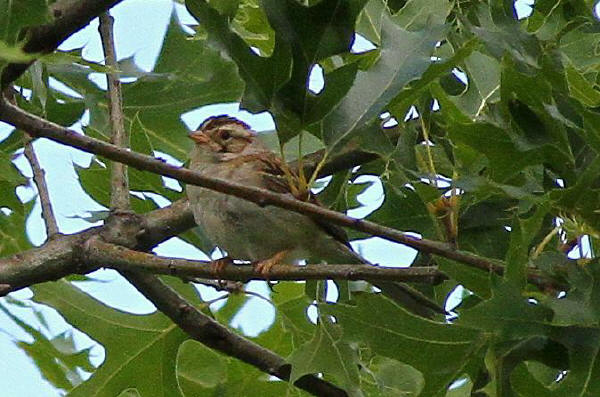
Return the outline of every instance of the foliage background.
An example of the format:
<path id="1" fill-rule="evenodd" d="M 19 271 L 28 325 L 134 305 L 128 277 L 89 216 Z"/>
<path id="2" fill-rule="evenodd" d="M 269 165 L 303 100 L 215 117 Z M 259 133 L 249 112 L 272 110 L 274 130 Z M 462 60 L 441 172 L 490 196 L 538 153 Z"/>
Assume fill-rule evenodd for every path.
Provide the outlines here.
<path id="1" fill-rule="evenodd" d="M 320 373 L 352 395 L 553 395 L 597 395 L 598 319 L 596 300 L 598 269 L 593 250 L 597 237 L 598 113 L 598 23 L 593 1 L 537 1 L 531 13 L 519 21 L 510 2 L 420 0 L 408 1 L 311 1 L 310 8 L 288 1 L 232 1 L 202 3 L 198 0 L 185 4 L 204 23 L 198 27 L 182 27 L 176 18 L 171 19 L 154 68 L 139 69 L 141 59 L 126 57 L 118 65 L 127 79 L 123 90 L 126 125 L 132 135 L 132 150 L 183 163 L 190 147 L 185 131 L 215 107 L 188 114 L 201 105 L 237 101 L 253 112 L 269 111 L 275 119 L 278 137 L 291 161 L 301 132 L 304 152 L 325 148 L 332 157 L 348 146 L 378 155 L 378 159 L 352 171 L 337 172 L 320 196 L 329 207 L 346 212 L 362 205 L 357 197 L 375 182 L 386 198 L 374 212 L 362 209 L 368 220 L 444 242 L 504 264 L 504 276 L 469 268 L 450 260 L 420 253 L 412 265 L 436 265 L 451 278 L 436 286 L 419 286 L 422 292 L 445 307 L 461 303 L 448 318 L 437 316 L 434 322 L 416 317 L 378 294 L 355 293 L 352 301 L 334 305 L 319 301 L 320 324 L 316 326 L 304 315 L 307 307 L 315 313 L 314 296 L 300 284 L 282 283 L 274 287 L 273 323 L 254 340 L 290 360 L 293 380 L 306 373 Z M 199 345 L 160 314 L 135 316 L 114 310 L 80 291 L 94 292 L 94 281 L 71 280 L 32 286 L 33 296 L 21 292 L 2 299 L 3 329 L 16 340 L 21 357 L 30 357 L 50 385 L 74 395 L 119 395 L 130 381 L 141 395 L 210 395 L 222 392 L 275 395 L 300 393 L 283 382 L 271 382 L 257 370 Z M 107 112 L 100 75 L 106 68 L 80 50 L 72 49 L 41 57 L 17 83 L 26 95 L 19 106 L 65 126 L 77 124 L 88 136 L 108 141 Z M 3 160 L 0 227 L 3 237 L 0 254 L 6 257 L 42 242 L 44 237 L 26 236 L 26 222 L 36 223 L 23 158 L 18 156 L 23 133 L 12 132 L 0 144 Z M 81 188 L 99 205 L 84 201 L 75 222 L 60 221 L 61 231 L 70 233 L 106 216 L 110 190 L 108 162 L 38 143 L 40 155 L 48 148 L 47 163 L 74 159 Z M 182 196 L 159 176 L 130 170 L 135 211 L 143 214 Z M 45 2 L 29 0 L 26 13 L 6 2 L 1 68 L 16 56 L 18 28 L 48 20 Z M 230 296 L 225 303 L 211 306 L 215 318 L 234 327 L 244 323 L 239 314 L 250 296 Z M 55 308 L 66 321 L 104 347 L 106 359 L 97 370 L 101 355 L 79 331 L 55 332 L 62 328 L 38 303 Z M 549 284 L 541 287 L 527 283 L 527 273 L 535 269 L 569 287 L 567 294 Z M 111 291 L 101 301 L 113 305 L 125 301 L 126 282 L 119 280 L 100 289 Z M 324 90 L 317 95 L 306 91 L 306 83 L 315 62 L 323 69 Z M 180 237 L 210 255 L 213 248 L 199 230 L 190 230 Z M 374 45 L 374 51 L 348 52 L 354 29 Z M 400 121 L 400 138 L 380 132 L 381 113 Z M 179 242 L 156 250 L 172 257 L 194 252 Z M 258 330 L 242 327 L 241 332 L 254 337 Z M 191 288 L 181 290 L 198 301 Z M 67 177 L 55 184 L 64 190 Z M 336 298 L 330 283 L 329 302 Z M 147 376 L 163 371 L 161 379 Z M 266 56 L 258 58 L 248 46 Z M 351 231 L 352 239 L 366 235 Z M 207 288 L 201 298 L 211 299 Z"/>

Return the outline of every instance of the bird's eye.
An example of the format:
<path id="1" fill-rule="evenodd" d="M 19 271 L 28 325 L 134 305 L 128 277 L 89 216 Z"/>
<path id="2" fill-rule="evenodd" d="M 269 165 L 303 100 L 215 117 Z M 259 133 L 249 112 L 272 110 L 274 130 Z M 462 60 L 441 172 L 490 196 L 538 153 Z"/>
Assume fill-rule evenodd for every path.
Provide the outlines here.
<path id="1" fill-rule="evenodd" d="M 224 131 L 220 131 L 219 136 L 222 140 L 226 140 L 230 138 L 231 136 L 230 132 L 226 130 L 222 130 Z"/>

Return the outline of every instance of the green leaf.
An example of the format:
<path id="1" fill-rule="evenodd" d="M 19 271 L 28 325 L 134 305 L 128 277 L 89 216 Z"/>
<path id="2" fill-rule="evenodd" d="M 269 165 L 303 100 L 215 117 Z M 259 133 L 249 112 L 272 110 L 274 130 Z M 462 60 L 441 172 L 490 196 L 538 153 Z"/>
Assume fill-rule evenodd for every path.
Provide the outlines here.
<path id="1" fill-rule="evenodd" d="M 22 29 L 29 26 L 41 25 L 49 19 L 47 4 L 46 0 L 22 0 L 18 1 L 8 0 L 0 0 L 0 9 L 4 11 L 0 15 L 0 41 L 4 42 L 1 48 L 5 45 L 12 46 L 25 37 L 21 35 Z"/>
<path id="2" fill-rule="evenodd" d="M 509 378 L 514 366 L 537 352 L 543 351 L 547 342 L 545 336 L 549 328 L 549 321 L 551 317 L 551 311 L 541 306 L 528 304 L 526 298 L 520 296 L 517 289 L 506 283 L 494 289 L 492 298 L 468 310 L 462 311 L 457 323 L 490 332 L 497 339 L 488 352 L 487 362 L 498 395 L 506 396 L 510 387 Z"/>
<path id="3" fill-rule="evenodd" d="M 495 59 L 480 52 L 476 51 L 464 60 L 468 82 L 468 87 L 465 93 L 457 97 L 450 97 L 461 110 L 466 115 L 472 120 L 476 119 L 480 117 L 485 107 L 498 102 L 500 98 L 500 65 Z"/>
<path id="4" fill-rule="evenodd" d="M 312 6 L 306 7 L 294 0 L 261 0 L 261 4 L 266 11 L 271 26 L 282 39 L 294 46 L 292 49 L 294 58 L 294 73 L 306 76 L 310 66 L 327 57 L 348 51 L 353 39 L 355 21 L 367 0 L 323 0 Z M 306 84 L 306 78 L 301 83 Z M 295 76 L 292 76 L 292 84 Z"/>
<path id="5" fill-rule="evenodd" d="M 547 206 L 539 206 L 531 217 L 526 219 L 516 218 L 512 224 L 510 234 L 510 243 L 505 260 L 506 264 L 506 279 L 519 288 L 523 288 L 526 284 L 528 266 L 529 262 L 529 253 L 532 242 L 540 230 L 545 216 L 548 210 Z"/>
<path id="6" fill-rule="evenodd" d="M 108 162 L 108 166 L 95 157 L 88 168 L 82 167 L 75 164 L 75 168 L 82 186 L 85 191 L 97 202 L 106 207 L 110 207 L 110 179 L 112 162 Z M 160 175 L 140 171 L 129 167 L 128 172 L 130 183 L 130 190 L 138 192 L 147 192 L 156 193 L 172 200 L 180 196 L 180 194 L 166 188 Z M 130 194 L 133 209 L 138 213 L 143 213 L 157 208 L 156 204 L 148 198 L 141 198 Z"/>
<path id="7" fill-rule="evenodd" d="M 376 380 L 377 384 L 377 391 L 383 396 L 389 397 L 396 396 L 419 396 L 424 386 L 424 379 L 420 372 L 408 365 L 385 357 L 376 356 L 369 364 L 369 368 Z M 373 395 L 376 393 L 371 393 L 367 395 Z"/>
<path id="8" fill-rule="evenodd" d="M 568 22 L 568 21 L 564 14 L 564 8 L 559 0 L 543 0 L 536 3 L 532 10 L 532 15 L 527 20 L 527 30 L 530 32 L 535 32 L 540 40 L 549 40 L 555 38 Z"/>
<path id="9" fill-rule="evenodd" d="M 369 220 L 404 231 L 410 231 L 420 233 L 423 237 L 430 238 L 436 236 L 433 220 L 424 202 L 414 190 L 404 187 L 399 188 L 388 184 L 384 184 L 385 192 L 385 200 L 381 207 L 374 211 L 368 218 Z"/>
<path id="10" fill-rule="evenodd" d="M 469 362 L 480 358 L 479 352 L 486 338 L 478 331 L 464 327 L 425 320 L 415 316 L 380 295 L 364 294 L 355 294 L 357 306 L 342 304 L 319 306 L 323 312 L 334 316 L 343 330 L 343 339 L 350 343 L 361 343 L 379 355 L 399 360 L 419 370 L 426 381 L 421 396 L 438 395 L 443 391 L 462 373 Z"/>
<path id="11" fill-rule="evenodd" d="M 12 208 L 12 212 L 8 214 L 0 209 L 0 256 L 4 257 L 24 251 L 32 247 L 32 245 L 27 235 L 25 226 L 27 217 L 34 205 L 35 201 L 33 200 L 28 203 L 24 204 L 14 202 L 15 207 Z M 3 201 L 1 205 L 6 205 Z M 14 200 L 11 196 L 9 199 Z M 2 187 L 1 182 L 0 187 Z"/>
<path id="12" fill-rule="evenodd" d="M 590 181 L 594 180 L 600 171 L 600 157 L 595 154 L 593 160 L 586 165 L 584 169 L 580 171 L 576 183 L 563 189 L 555 190 L 551 191 L 550 196 L 557 206 L 569 212 L 575 213 L 582 217 L 591 225 L 596 225 L 600 215 L 597 211 L 600 198 L 598 189 L 590 189 Z"/>
<path id="13" fill-rule="evenodd" d="M 409 31 L 418 31 L 423 29 L 428 25 L 443 25 L 452 8 L 452 2 L 445 0 L 408 0 L 403 7 L 393 18 L 398 25 Z"/>
<path id="14" fill-rule="evenodd" d="M 357 32 L 373 43 L 377 45 L 381 44 L 381 30 L 382 18 L 387 12 L 387 6 L 384 0 L 370 0 L 365 6 L 359 15 L 356 26 Z"/>
<path id="15" fill-rule="evenodd" d="M 315 333 L 315 326 L 310 320 L 307 314 L 307 309 L 313 302 L 305 294 L 304 284 L 300 283 L 280 282 L 274 288 L 274 293 L 272 299 L 277 309 L 275 322 L 270 330 L 260 335 L 256 340 L 263 345 L 273 349 L 285 356 L 291 354 L 292 347 L 297 347 L 309 341 Z M 291 341 L 284 340 L 284 336 L 291 336 Z"/>
<path id="16" fill-rule="evenodd" d="M 82 75 L 88 75 L 93 72 L 104 73 L 113 73 L 121 77 L 141 77 L 143 76 L 155 78 L 168 78 L 169 75 L 144 71 L 136 65 L 132 56 L 118 60 L 116 67 L 104 65 L 100 63 L 87 60 L 82 56 L 83 48 L 76 48 L 69 50 L 57 50 L 53 53 L 42 56 L 40 60 L 47 68 L 50 72 L 57 73 L 70 73 Z"/>
<path id="17" fill-rule="evenodd" d="M 65 94 L 51 87 L 47 87 L 47 82 L 39 75 L 39 80 L 35 85 L 34 93 L 36 100 L 32 101 L 20 100 L 18 105 L 25 110 L 40 116 L 55 123 L 66 126 L 70 126 L 80 120 L 85 110 L 85 101 Z M 33 65 L 39 65 L 38 63 Z"/>
<path id="18" fill-rule="evenodd" d="M 581 72 L 586 72 L 596 70 L 600 61 L 597 55 L 597 48 L 600 41 L 600 33 L 596 32 L 592 24 L 585 23 L 566 33 L 560 38 L 559 48 L 561 52 L 570 62 L 573 66 Z"/>
<path id="19" fill-rule="evenodd" d="M 241 3 L 232 25 L 234 31 L 249 45 L 257 48 L 266 56 L 272 55 L 274 47 L 275 35 L 268 22 L 267 16 L 262 8 L 258 4 L 258 0 L 245 0 Z"/>
<path id="20" fill-rule="evenodd" d="M 277 94 L 277 106 L 275 110 L 275 116 L 278 126 L 278 134 L 283 144 L 299 133 L 303 127 L 320 118 L 333 108 L 349 88 L 354 77 L 355 67 L 342 68 L 336 73 L 332 72 L 324 77 L 333 79 L 329 82 L 325 79 L 326 89 L 317 97 L 308 90 L 309 75 L 313 66 L 322 60 L 331 56 L 349 51 L 353 40 L 354 26 L 359 13 L 367 0 L 324 0 L 313 6 L 306 7 L 293 0 L 262 0 L 261 3 L 266 11 L 270 23 L 276 33 L 277 40 L 282 40 L 291 48 L 293 60 L 290 78 Z"/>
<path id="21" fill-rule="evenodd" d="M 303 116 L 305 124 L 310 124 L 321 120 L 342 100 L 352 86 L 357 70 L 357 64 L 348 64 L 325 74 L 324 79 L 324 86 L 323 91 L 313 97 L 311 101 L 307 101 L 306 105 L 306 109 Z M 309 97 L 313 94 L 307 94 Z"/>
<path id="22" fill-rule="evenodd" d="M 37 302 L 50 305 L 61 313 L 68 322 L 104 346 L 106 353 L 106 360 L 94 373 L 91 378 L 74 389 L 70 395 L 75 396 L 115 396 L 129 388 L 136 388 L 141 395 L 166 396 L 181 396 L 176 380 L 176 358 L 181 343 L 188 339 L 187 335 L 162 314 L 156 313 L 142 316 L 129 314 L 115 310 L 90 297 L 65 281 L 60 281 L 33 286 L 34 298 Z M 160 374 L 160 376 L 149 376 L 149 374 Z"/>
<path id="23" fill-rule="evenodd" d="M 519 363 L 529 360 L 536 360 L 555 368 L 569 371 L 566 377 L 552 387 L 555 395 L 594 395 L 600 385 L 591 379 L 595 379 L 599 372 L 595 364 L 598 358 L 600 338 L 600 333 L 596 321 L 594 326 L 565 326 L 571 321 L 564 310 L 570 310 L 568 304 L 562 307 L 558 306 L 554 312 L 543 303 L 530 303 L 526 297 L 520 295 L 519 291 L 508 283 L 504 283 L 495 288 L 491 299 L 461 313 L 458 323 L 483 330 L 496 337 L 486 360 L 492 372 L 494 390 L 510 395 L 510 383 L 511 373 Z M 517 373 L 515 377 L 518 386 L 522 389 L 522 382 L 518 378 L 524 375 Z M 553 314 L 560 315 L 557 319 L 559 326 L 554 325 Z M 560 302 L 563 298 L 559 299 L 553 298 Z"/>
<path id="24" fill-rule="evenodd" d="M 4 150 L 0 150 L 0 180 L 12 183 L 13 184 L 23 184 L 25 181 L 25 179 L 20 173 L 16 167 L 12 162 L 12 154 Z M 3 141 L 2 146 L 5 146 Z"/>
<path id="25" fill-rule="evenodd" d="M 356 354 L 349 344 L 342 340 L 340 327 L 326 320 L 320 322 L 312 339 L 294 351 L 288 359 L 292 367 L 289 381 L 294 382 L 305 374 L 322 373 L 333 378 L 337 384 L 351 396 L 360 396 L 358 365 Z"/>
<path id="26" fill-rule="evenodd" d="M 460 230 L 458 238 L 459 247 L 465 250 L 487 257 L 499 259 L 504 259 L 508 248 L 510 234 L 506 229 L 509 223 L 510 215 L 510 203 L 507 203 L 505 199 L 490 199 L 492 198 L 473 203 L 463 203 L 459 220 Z M 478 191 L 468 188 L 459 181 L 456 186 L 470 192 L 477 194 Z"/>
<path id="27" fill-rule="evenodd" d="M 242 97 L 242 106 L 253 112 L 258 112 L 268 109 L 275 93 L 284 82 L 288 80 L 291 72 L 291 49 L 280 40 L 276 40 L 273 54 L 267 59 L 253 53 L 249 46 L 236 34 L 230 29 L 228 20 L 206 4 L 203 0 L 186 0 L 186 6 L 189 12 L 201 23 L 203 28 L 208 32 L 208 42 L 225 56 L 233 61 L 237 66 L 239 75 L 245 82 L 244 93 Z"/>
<path id="28" fill-rule="evenodd" d="M 118 397 L 142 397 L 137 390 L 138 389 L 132 388 L 130 388 L 125 390 L 118 395 Z"/>
<path id="29" fill-rule="evenodd" d="M 541 364 L 535 361 L 521 362 L 513 371 L 510 377 L 510 382 L 515 393 L 520 396 L 532 396 L 549 397 L 553 395 L 551 391 L 556 381 L 556 379 L 560 377 L 561 372 L 556 369 L 552 369 Z M 531 364 L 535 365 L 542 366 L 548 369 L 548 375 L 552 375 L 552 379 L 546 384 L 542 384 L 531 372 Z"/>
<path id="30" fill-rule="evenodd" d="M 566 76 L 569 87 L 569 91 L 573 97 L 580 101 L 584 105 L 590 107 L 596 107 L 600 106 L 600 92 L 593 83 L 588 81 L 585 77 L 574 68 L 570 66 L 567 66 L 566 71 Z"/>
<path id="31" fill-rule="evenodd" d="M 489 298 L 491 295 L 491 289 L 490 285 L 491 273 L 485 272 L 479 269 L 475 269 L 445 258 L 436 258 L 436 260 L 439 264 L 440 270 L 458 282 L 467 289 L 481 298 Z"/>
<path id="32" fill-rule="evenodd" d="M 416 160 L 418 169 L 422 174 L 435 177 L 430 171 L 430 157 L 436 173 L 449 177 L 453 176 L 453 170 L 454 168 L 443 147 L 421 144 L 419 144 L 414 147 L 416 154 Z"/>
<path id="33" fill-rule="evenodd" d="M 528 74 L 518 71 L 518 67 L 506 60 L 503 64 L 501 95 L 504 101 L 505 108 L 516 128 L 509 129 L 509 133 L 516 134 L 513 138 L 521 150 L 546 147 L 546 157 L 554 157 L 551 162 L 556 164 L 555 168 L 566 178 L 572 177 L 566 170 L 574 160 L 565 126 L 561 123 L 557 123 L 549 113 L 548 108 L 554 104 L 555 100 L 552 94 L 553 89 L 558 89 L 543 73 Z"/>
<path id="34" fill-rule="evenodd" d="M 90 349 L 76 350 L 72 333 L 63 333 L 52 338 L 48 338 L 41 332 L 20 319 L 11 312 L 7 306 L 0 304 L 0 310 L 6 314 L 11 320 L 33 339 L 33 342 L 17 342 L 20 348 L 35 362 L 43 377 L 55 387 L 67 391 L 83 381 L 78 371 L 83 370 L 89 372 L 95 370 L 90 361 Z M 47 329 L 48 325 L 42 313 L 31 307 L 36 317 L 38 317 L 43 326 Z M 12 301 L 13 305 L 17 302 L 20 306 L 29 308 L 30 306 L 18 301 Z"/>
<path id="35" fill-rule="evenodd" d="M 458 124 L 450 125 L 448 132 L 452 140 L 456 143 L 469 146 L 475 150 L 485 155 L 489 162 L 489 177 L 494 180 L 503 181 L 513 176 L 519 171 L 528 166 L 538 164 L 542 155 L 539 151 L 534 150 L 520 151 L 504 129 L 498 127 L 487 123 L 480 123 Z"/>
<path id="36" fill-rule="evenodd" d="M 220 14 L 225 15 L 230 17 L 235 15 L 239 5 L 240 0 L 209 0 L 208 3 L 214 8 L 219 11 Z"/>
<path id="37" fill-rule="evenodd" d="M 442 57 L 439 61 L 432 63 L 419 79 L 410 83 L 390 104 L 389 111 L 398 117 L 404 117 L 409 107 L 413 105 L 421 94 L 435 81 L 451 72 L 453 68 L 459 66 L 479 45 L 478 41 L 473 39 L 466 42 L 459 47 L 449 56 Z M 441 46 L 442 49 L 451 45 L 447 43 Z M 442 102 L 443 98 L 437 97 L 438 101 Z M 434 52 L 434 55 L 438 56 L 442 55 Z M 453 74 L 451 78 L 455 79 Z"/>
<path id="38" fill-rule="evenodd" d="M 37 56 L 35 55 L 28 54 L 22 51 L 22 46 L 12 46 L 3 41 L 0 40 L 0 60 L 9 63 L 27 63 L 34 60 Z"/>
<path id="39" fill-rule="evenodd" d="M 485 43 L 486 47 L 490 54 L 499 60 L 507 53 L 511 56 L 510 57 L 518 62 L 531 67 L 539 67 L 539 60 L 542 50 L 540 44 L 535 36 L 524 31 L 512 14 L 512 8 L 510 16 L 506 11 L 501 2 L 490 2 L 490 6 L 482 4 L 476 10 L 479 26 L 469 26 L 472 33 Z"/>
<path id="40" fill-rule="evenodd" d="M 8 147 L 9 142 L 4 141 L 0 147 L 0 183 L 5 188 L 0 191 L 2 192 L 0 202 L 0 206 L 7 206 L 10 208 L 16 209 L 21 206 L 21 202 L 17 198 L 15 190 L 18 185 L 23 185 L 26 183 L 26 179 L 21 174 L 12 161 L 12 153 L 3 150 L 2 146 Z M 12 134 L 16 136 L 20 134 Z"/>
<path id="41" fill-rule="evenodd" d="M 233 65 L 225 61 L 214 51 L 209 49 L 204 41 L 195 39 L 186 35 L 173 15 L 168 29 L 155 67 L 153 72 L 167 78 L 158 78 L 151 76 L 143 76 L 134 83 L 123 86 L 124 110 L 126 119 L 131 122 L 137 118 L 144 128 L 144 132 L 152 142 L 153 149 L 184 159 L 191 148 L 191 143 L 187 136 L 188 131 L 181 120 L 181 114 L 205 104 L 236 101 L 239 99 L 242 87 Z"/>
<path id="42" fill-rule="evenodd" d="M 181 344 L 177 354 L 177 375 L 179 385 L 184 395 L 194 395 L 193 390 L 198 388 L 203 389 L 208 388 L 212 388 L 227 381 L 227 360 L 218 353 L 193 340 L 187 340 Z"/>
<path id="43" fill-rule="evenodd" d="M 5 140 L 0 143 L 0 207 L 7 208 L 17 213 L 8 215 L 7 218 L 12 218 L 12 222 L 5 219 L 0 224 L 6 222 L 11 223 L 24 221 L 24 219 L 18 220 L 23 217 L 24 207 L 16 192 L 16 187 L 26 184 L 26 180 L 21 174 L 12 161 L 14 151 L 18 148 L 23 146 L 23 135 L 21 131 L 13 130 L 9 136 Z M 17 230 L 10 231 L 10 228 L 5 226 L 4 233 L 12 234 L 17 233 Z M 28 247 L 30 243 L 24 243 L 22 247 Z M 2 218 L 7 214 L 0 214 Z M 18 246 L 23 243 L 14 243 Z"/>
<path id="44" fill-rule="evenodd" d="M 566 297 L 559 299 L 547 297 L 544 301 L 549 307 L 553 309 L 555 314 L 554 323 L 565 326 L 577 325 L 585 327 L 592 327 L 597 328 L 600 323 L 600 266 L 596 260 L 583 266 L 572 263 L 562 264 L 562 268 L 567 267 L 567 275 L 569 284 L 573 286 Z"/>
<path id="45" fill-rule="evenodd" d="M 430 25 L 422 31 L 416 32 L 408 32 L 393 22 L 387 14 L 383 17 L 382 32 L 382 44 L 379 60 L 367 72 L 359 71 L 354 84 L 346 96 L 334 110 L 324 119 L 322 128 L 324 140 L 330 151 L 356 131 L 378 116 L 388 104 L 404 87 L 410 81 L 421 76 L 430 64 L 430 59 L 435 43 L 440 39 L 444 29 L 441 25 Z"/>

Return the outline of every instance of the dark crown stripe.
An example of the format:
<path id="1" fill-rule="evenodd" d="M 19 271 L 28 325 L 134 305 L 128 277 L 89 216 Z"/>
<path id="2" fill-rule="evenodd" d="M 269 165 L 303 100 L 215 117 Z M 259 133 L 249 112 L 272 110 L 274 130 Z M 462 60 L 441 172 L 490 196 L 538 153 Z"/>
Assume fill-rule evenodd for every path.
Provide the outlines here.
<path id="1" fill-rule="evenodd" d="M 225 115 L 218 115 L 216 116 L 212 116 L 208 118 L 202 123 L 198 129 L 206 130 L 210 130 L 218 128 L 225 125 L 233 123 L 242 126 L 242 127 L 251 130 L 250 126 L 243 122 L 233 117 Z"/>

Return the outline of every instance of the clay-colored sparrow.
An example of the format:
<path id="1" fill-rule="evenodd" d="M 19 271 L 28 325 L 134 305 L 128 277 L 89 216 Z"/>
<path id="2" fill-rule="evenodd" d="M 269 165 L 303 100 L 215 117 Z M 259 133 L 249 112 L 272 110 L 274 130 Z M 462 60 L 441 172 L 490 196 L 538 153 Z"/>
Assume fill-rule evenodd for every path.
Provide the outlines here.
<path id="1" fill-rule="evenodd" d="M 200 187 L 189 185 L 187 189 L 195 219 L 213 243 L 226 251 L 230 258 L 252 261 L 259 271 L 268 274 L 269 268 L 277 263 L 292 263 L 309 258 L 330 263 L 368 263 L 351 249 L 341 228 L 317 221 L 309 217 L 274 206 L 261 207 L 253 202 Z M 196 143 L 190 155 L 190 169 L 215 177 L 281 193 L 291 193 L 284 166 L 280 158 L 266 148 L 247 124 L 234 118 L 226 116 L 217 116 L 206 119 L 198 129 L 189 135 Z M 384 283 L 379 286 L 394 289 L 402 295 L 413 295 L 406 286 L 395 283 Z M 422 307 L 415 311 L 423 313 Z"/>

